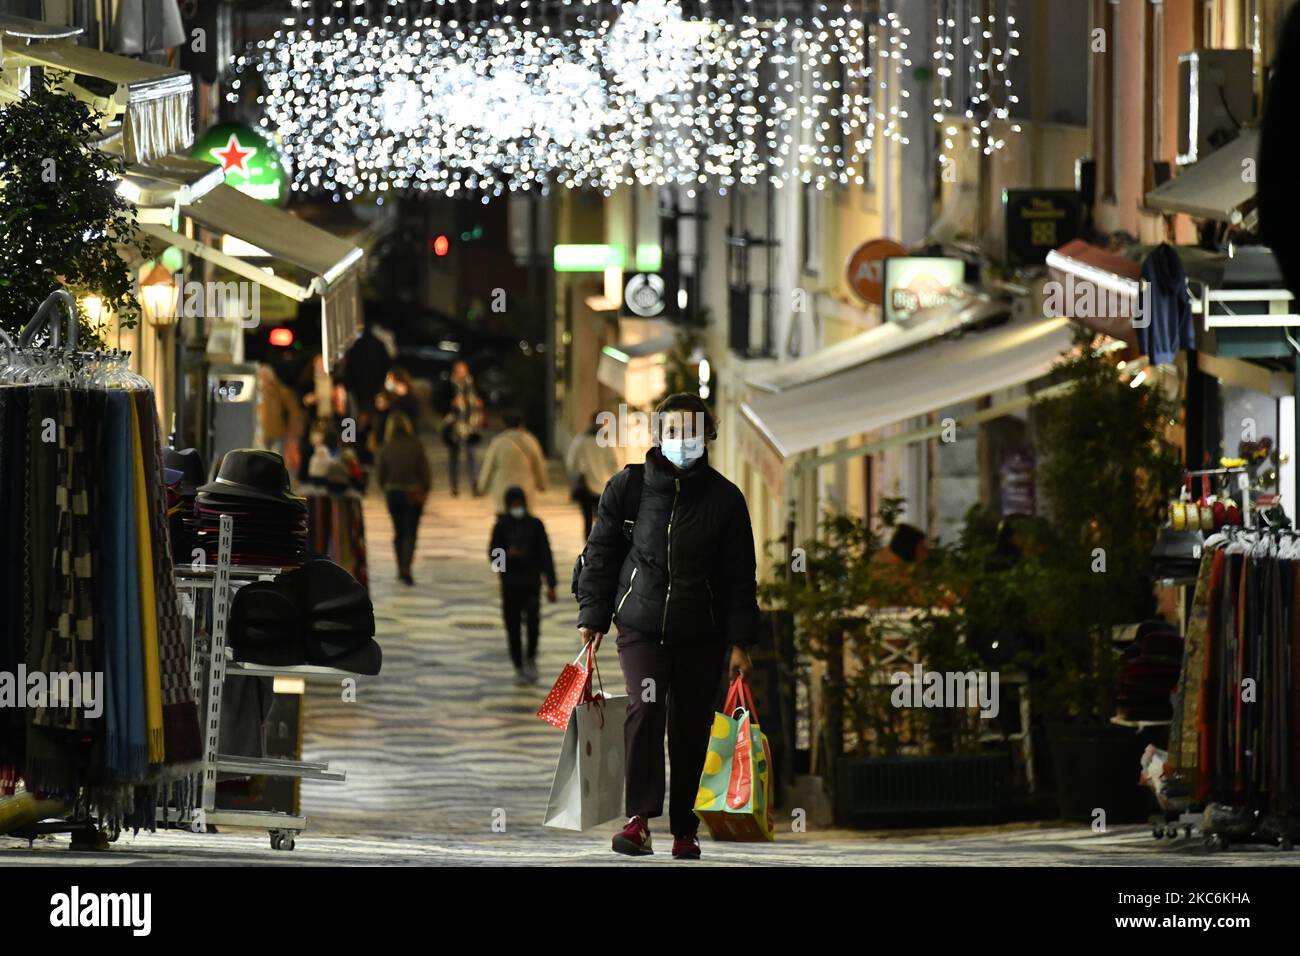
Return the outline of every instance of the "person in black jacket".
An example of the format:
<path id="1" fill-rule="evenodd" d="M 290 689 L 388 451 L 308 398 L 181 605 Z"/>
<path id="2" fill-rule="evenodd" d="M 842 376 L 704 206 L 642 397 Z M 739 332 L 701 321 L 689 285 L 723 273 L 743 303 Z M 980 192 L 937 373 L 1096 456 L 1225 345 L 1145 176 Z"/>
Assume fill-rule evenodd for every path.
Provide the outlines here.
<path id="1" fill-rule="evenodd" d="M 489 558 L 492 568 L 500 574 L 502 604 L 511 658 L 515 668 L 517 685 L 536 683 L 539 676 L 535 662 L 540 633 L 540 610 L 539 589 L 543 576 L 546 582 L 548 603 L 556 603 L 556 575 L 549 541 L 543 522 L 528 513 L 525 493 L 520 487 L 510 487 L 504 494 L 506 511 L 499 515 L 491 536 Z M 525 657 L 521 637 L 521 618 L 525 618 L 528 632 L 527 653 Z"/>
<path id="2" fill-rule="evenodd" d="M 673 766 L 670 813 L 674 858 L 698 859 L 700 853 L 693 807 L 707 750 L 715 693 L 727 660 L 732 678 L 752 667 L 746 648 L 755 642 L 758 618 L 755 550 L 748 507 L 741 491 L 709 465 L 706 442 L 717 437 L 714 418 L 698 395 L 682 393 L 667 397 L 655 411 L 653 432 L 657 443 L 647 455 L 643 468 L 632 466 L 615 475 L 604 488 L 577 584 L 580 638 L 596 648 L 613 622 L 629 701 L 625 726 L 626 810 L 631 820 L 613 840 L 614 851 L 635 856 L 652 852 L 648 818 L 662 815 L 665 790 L 663 739 L 667 727 L 669 758 Z M 638 481 L 640 498 L 629 538 L 625 535 L 629 496 L 636 497 Z"/>

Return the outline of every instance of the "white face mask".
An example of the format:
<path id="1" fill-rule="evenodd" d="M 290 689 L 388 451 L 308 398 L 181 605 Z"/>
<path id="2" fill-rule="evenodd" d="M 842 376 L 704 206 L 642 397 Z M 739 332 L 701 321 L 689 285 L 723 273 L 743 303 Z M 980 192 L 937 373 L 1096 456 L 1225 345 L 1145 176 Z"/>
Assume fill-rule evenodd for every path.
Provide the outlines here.
<path id="1" fill-rule="evenodd" d="M 526 508 L 517 506 L 510 509 L 509 512 L 511 516 L 517 519 L 521 519 L 527 515 Z"/>
<path id="2" fill-rule="evenodd" d="M 703 456 L 705 445 L 703 438 L 696 437 L 689 438 L 661 438 L 661 451 L 665 458 L 680 469 L 688 469 Z"/>

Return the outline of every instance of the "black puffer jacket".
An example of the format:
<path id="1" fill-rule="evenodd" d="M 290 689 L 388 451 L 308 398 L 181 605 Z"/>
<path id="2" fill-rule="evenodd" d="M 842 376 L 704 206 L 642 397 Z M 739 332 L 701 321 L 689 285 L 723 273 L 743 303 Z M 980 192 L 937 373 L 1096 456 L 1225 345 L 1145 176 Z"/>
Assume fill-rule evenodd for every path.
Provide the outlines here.
<path id="1" fill-rule="evenodd" d="M 623 532 L 624 500 L 633 473 L 625 469 L 606 484 L 586 550 L 586 563 L 578 581 L 579 625 L 606 634 L 613 620 L 636 632 L 670 643 L 705 641 L 747 646 L 755 643 L 757 630 L 756 561 L 749 513 L 742 491 L 708 465 L 707 454 L 690 468 L 682 471 L 663 458 L 656 446 L 647 454 L 641 498 L 630 545 Z"/>

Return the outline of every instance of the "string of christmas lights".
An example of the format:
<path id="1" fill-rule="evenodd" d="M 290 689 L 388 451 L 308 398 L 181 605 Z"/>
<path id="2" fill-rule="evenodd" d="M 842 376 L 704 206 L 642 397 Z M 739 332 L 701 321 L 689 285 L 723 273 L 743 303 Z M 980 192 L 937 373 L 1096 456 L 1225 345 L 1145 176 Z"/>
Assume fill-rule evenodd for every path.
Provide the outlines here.
<path id="1" fill-rule="evenodd" d="M 354 0 L 348 19 L 312 15 L 309 0 L 294 0 L 298 14 L 280 31 L 236 57 L 228 99 L 256 101 L 264 129 L 279 143 L 291 170 L 293 188 L 346 196 L 397 189 L 486 192 L 559 186 L 683 185 L 692 189 L 795 180 L 819 186 L 862 182 L 878 119 L 872 108 L 869 33 L 857 0 L 839 0 L 834 4 L 789 0 L 794 15 L 760 18 L 750 0 L 727 0 L 741 15 L 697 1 L 689 17 L 678 0 L 574 0 L 558 25 L 527 0 L 424 0 L 422 17 L 410 17 L 393 1 L 379 15 L 368 14 L 370 5 Z M 896 140 L 897 115 L 883 129 Z"/>

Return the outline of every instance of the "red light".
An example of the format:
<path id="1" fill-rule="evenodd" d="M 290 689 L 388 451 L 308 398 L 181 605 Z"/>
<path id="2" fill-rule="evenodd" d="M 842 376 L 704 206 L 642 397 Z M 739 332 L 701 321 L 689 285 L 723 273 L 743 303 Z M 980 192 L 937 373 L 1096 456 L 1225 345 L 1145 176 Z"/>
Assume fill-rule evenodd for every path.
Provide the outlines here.
<path id="1" fill-rule="evenodd" d="M 449 240 L 447 236 L 439 234 L 433 241 L 433 250 L 436 256 L 446 256 L 449 250 Z"/>
<path id="2" fill-rule="evenodd" d="M 294 334 L 292 330 L 288 328 L 280 327 L 271 330 L 269 337 L 270 345 L 280 347 L 288 347 L 292 345 L 294 341 Z"/>

